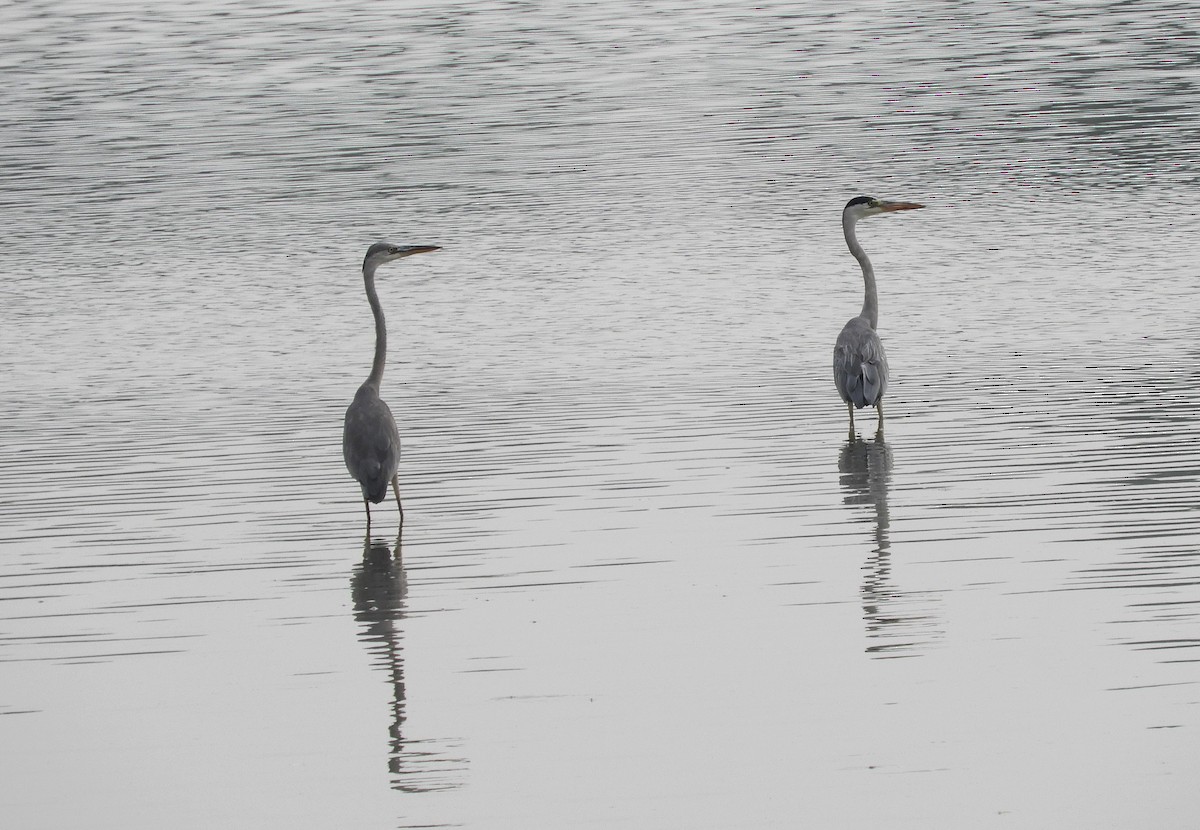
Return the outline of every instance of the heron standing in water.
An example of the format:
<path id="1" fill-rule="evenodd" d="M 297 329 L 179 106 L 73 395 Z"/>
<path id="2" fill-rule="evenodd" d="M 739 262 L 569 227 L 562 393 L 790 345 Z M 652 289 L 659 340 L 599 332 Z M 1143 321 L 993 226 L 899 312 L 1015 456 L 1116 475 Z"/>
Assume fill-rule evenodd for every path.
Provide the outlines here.
<path id="1" fill-rule="evenodd" d="M 850 199 L 843 211 L 842 222 L 846 242 L 851 253 L 858 261 L 862 269 L 864 281 L 864 302 L 860 314 L 847 322 L 836 339 L 833 362 L 835 385 L 849 412 L 851 441 L 854 436 L 854 409 L 875 405 L 878 414 L 877 431 L 882 434 L 884 419 L 882 401 L 888 382 L 888 367 L 883 345 L 876 331 L 878 324 L 878 302 L 874 272 L 868 256 L 857 240 L 855 226 L 860 219 L 881 214 L 923 208 L 921 204 L 906 202 L 889 202 L 866 196 Z"/>
<path id="2" fill-rule="evenodd" d="M 375 286 L 375 272 L 379 265 L 414 254 L 438 250 L 440 246 L 424 245 L 399 245 L 379 241 L 368 249 L 362 267 L 365 290 L 374 318 L 376 338 L 373 365 L 367 380 L 360 386 L 345 415 L 343 437 L 343 454 L 346 466 L 353 478 L 360 484 L 367 514 L 367 531 L 369 535 L 371 519 L 370 503 L 381 503 L 386 496 L 389 482 L 393 490 L 403 526 L 403 509 L 400 498 L 397 473 L 400 456 L 400 440 L 395 420 L 388 406 L 380 396 L 380 386 L 386 361 L 387 339 L 385 319 Z"/>

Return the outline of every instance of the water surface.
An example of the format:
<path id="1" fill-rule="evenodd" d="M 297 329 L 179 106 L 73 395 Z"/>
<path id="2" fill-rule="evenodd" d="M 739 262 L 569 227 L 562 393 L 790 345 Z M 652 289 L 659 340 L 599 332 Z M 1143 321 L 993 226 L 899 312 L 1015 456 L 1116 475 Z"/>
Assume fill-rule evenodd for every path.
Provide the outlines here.
<path id="1" fill-rule="evenodd" d="M 30 3 L 3 10 L 3 193 L 0 492 L 0 810 L 20 827 L 557 827 L 1189 827 L 1196 808 L 1200 609 L 1194 233 L 1200 37 L 1188 3 L 644 4 L 478 3 L 284 7 L 207 1 L 176 8 Z M 379 505 L 371 539 L 338 452 L 342 412 L 369 368 L 372 331 L 357 266 L 377 238 L 444 246 L 380 272 L 392 350 L 383 390 L 401 424 L 407 524 L 398 540 L 393 505 Z M 893 372 L 883 437 L 863 414 L 852 439 L 830 378 L 831 343 L 861 302 L 861 280 L 840 236 L 840 206 L 860 192 L 929 206 L 859 228 L 880 278 L 881 326 Z"/>

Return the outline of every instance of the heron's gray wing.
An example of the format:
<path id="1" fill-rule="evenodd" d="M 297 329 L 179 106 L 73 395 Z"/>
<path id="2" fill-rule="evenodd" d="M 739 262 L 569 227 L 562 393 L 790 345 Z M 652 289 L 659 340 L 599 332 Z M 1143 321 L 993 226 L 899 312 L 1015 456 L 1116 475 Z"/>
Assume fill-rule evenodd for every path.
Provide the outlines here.
<path id="1" fill-rule="evenodd" d="M 388 405 L 376 396 L 359 394 L 347 410 L 344 424 L 343 439 L 343 454 L 346 465 L 351 474 L 362 486 L 364 497 L 377 504 L 386 496 L 388 485 L 398 469 L 400 454 L 400 440 L 394 419 Z"/>
<path id="2" fill-rule="evenodd" d="M 887 362 L 879 336 L 875 336 L 866 343 L 862 352 L 863 397 L 868 405 L 876 404 L 886 390 L 887 380 Z"/>
<path id="3" fill-rule="evenodd" d="M 881 340 L 863 317 L 856 317 L 849 321 L 838 336 L 834 351 L 834 375 L 835 385 L 844 401 L 858 408 L 877 404 L 886 391 L 888 379 L 888 369 L 886 357 Z"/>

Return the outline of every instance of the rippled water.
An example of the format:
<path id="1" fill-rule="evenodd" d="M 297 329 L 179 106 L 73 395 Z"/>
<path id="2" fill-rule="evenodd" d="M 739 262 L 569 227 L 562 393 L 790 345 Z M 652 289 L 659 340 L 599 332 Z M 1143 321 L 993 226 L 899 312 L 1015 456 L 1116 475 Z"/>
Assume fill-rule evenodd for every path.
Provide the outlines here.
<path id="1" fill-rule="evenodd" d="M 0 811 L 13 826 L 230 827 L 1191 827 L 1200 713 L 1200 462 L 1194 389 L 1200 41 L 1190 3 L 579 4 L 497 3 L 255 6 L 207 1 L 173 6 L 27 2 L 2 9 L 1 247 L 0 440 Z M 407 523 L 401 540 L 386 502 L 369 539 L 338 449 L 342 412 L 369 368 L 372 331 L 357 266 L 379 237 L 444 246 L 379 274 L 393 347 L 383 391 L 400 419 Z M 882 332 L 893 368 L 885 438 L 863 417 L 852 441 L 829 374 L 832 340 L 861 303 L 861 280 L 840 236 L 840 206 L 862 193 L 926 202 L 928 209 L 860 226 L 880 278 Z"/>

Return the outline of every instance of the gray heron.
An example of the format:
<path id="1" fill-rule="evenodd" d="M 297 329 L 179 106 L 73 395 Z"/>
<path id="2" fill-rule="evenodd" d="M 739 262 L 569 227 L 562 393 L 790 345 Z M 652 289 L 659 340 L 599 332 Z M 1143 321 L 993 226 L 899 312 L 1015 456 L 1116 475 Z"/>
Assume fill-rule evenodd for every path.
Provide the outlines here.
<path id="1" fill-rule="evenodd" d="M 389 482 L 395 495 L 402 527 L 404 517 L 398 486 L 397 472 L 400 458 L 400 440 L 395 420 L 388 406 L 379 395 L 386 360 L 387 338 L 385 319 L 375 286 L 375 271 L 380 265 L 415 254 L 439 250 L 439 246 L 425 245 L 400 245 L 379 241 L 368 249 L 362 267 L 365 290 L 375 321 L 375 351 L 371 372 L 366 380 L 358 389 L 345 415 L 343 437 L 343 457 L 350 474 L 360 485 L 367 515 L 367 533 L 371 530 L 370 503 L 381 503 L 386 496 Z"/>
<path id="2" fill-rule="evenodd" d="M 878 302 L 874 270 L 866 253 L 857 240 L 855 226 L 860 219 L 882 214 L 922 208 L 921 204 L 909 202 L 889 202 L 866 196 L 860 196 L 850 200 L 843 209 L 842 222 L 846 242 L 850 252 L 860 264 L 864 281 L 864 301 L 860 314 L 847 322 L 839 334 L 834 348 L 833 367 L 835 385 L 849 412 L 851 440 L 854 435 L 854 409 L 875 405 L 878 413 L 877 430 L 882 433 L 884 419 L 882 401 L 888 385 L 888 367 L 883 345 L 876 331 L 878 324 Z"/>

